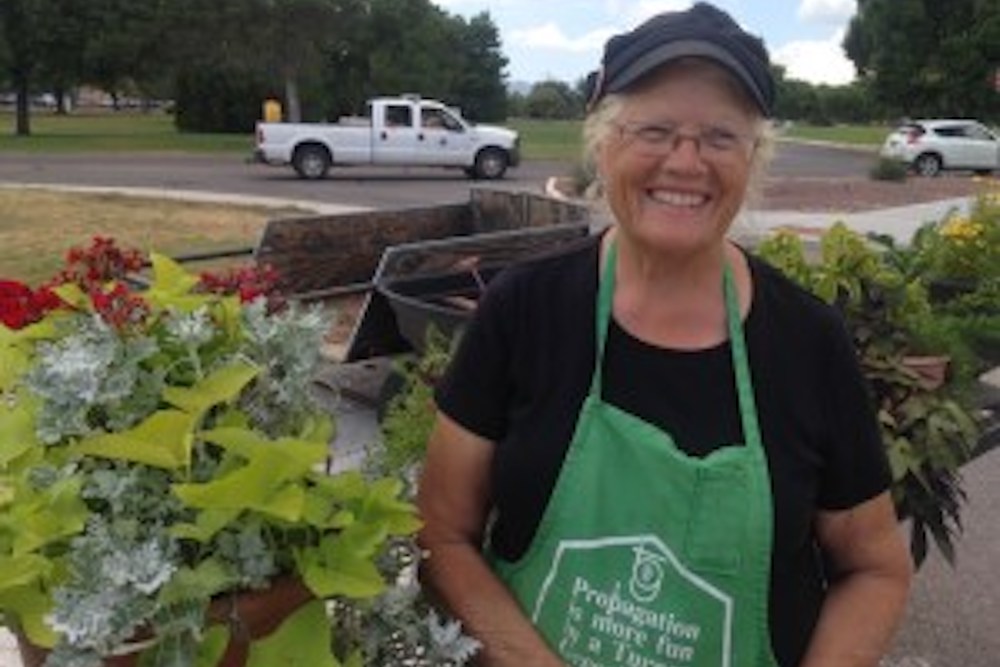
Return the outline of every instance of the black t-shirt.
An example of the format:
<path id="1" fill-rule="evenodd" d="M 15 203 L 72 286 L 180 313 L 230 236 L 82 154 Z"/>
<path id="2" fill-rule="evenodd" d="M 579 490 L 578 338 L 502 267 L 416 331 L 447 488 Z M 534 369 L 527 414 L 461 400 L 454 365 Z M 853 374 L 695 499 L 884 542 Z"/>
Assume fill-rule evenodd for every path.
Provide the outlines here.
<path id="1" fill-rule="evenodd" d="M 749 255 L 754 294 L 744 328 L 757 407 L 771 477 L 775 531 L 772 557 L 770 611 L 772 646 L 781 667 L 798 665 L 815 625 L 825 585 L 812 525 L 817 510 L 845 510 L 886 490 L 890 478 L 877 425 L 849 335 L 836 312 L 759 259 Z M 593 236 L 565 251 L 509 268 L 491 283 L 435 395 L 441 411 L 469 430 L 496 443 L 492 474 L 495 517 L 490 536 L 491 547 L 504 559 L 517 559 L 528 548 L 551 494 L 592 376 L 595 356 L 595 303 L 598 286 L 599 242 Z M 744 442 L 729 343 L 694 352 L 654 347 L 630 335 L 611 320 L 606 349 L 603 394 L 606 401 L 670 433 L 681 449 L 692 455 L 703 455 L 723 443 Z M 610 499 L 580 498 L 580 502 L 614 502 Z"/>

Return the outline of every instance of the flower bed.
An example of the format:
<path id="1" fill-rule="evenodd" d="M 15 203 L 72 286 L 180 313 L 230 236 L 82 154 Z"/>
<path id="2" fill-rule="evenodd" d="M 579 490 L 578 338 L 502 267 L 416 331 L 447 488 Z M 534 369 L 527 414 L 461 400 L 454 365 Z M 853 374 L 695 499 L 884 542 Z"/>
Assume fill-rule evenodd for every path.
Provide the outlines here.
<path id="1" fill-rule="evenodd" d="M 400 475 L 377 476 L 354 471 L 331 476 L 324 473 L 334 424 L 310 392 L 314 364 L 330 322 L 323 308 L 284 303 L 271 292 L 269 272 L 249 269 L 198 278 L 164 256 L 151 255 L 151 281 L 142 292 L 131 288 L 125 277 L 146 263 L 145 257 L 99 238 L 90 247 L 73 251 L 64 270 L 39 289 L 8 280 L 0 284 L 0 601 L 2 620 L 48 651 L 48 667 L 98 665 L 114 656 L 142 652 L 142 665 L 218 664 L 233 639 L 244 632 L 237 605 L 230 616 L 207 613 L 214 601 L 235 600 L 242 591 L 267 591 L 278 581 L 296 580 L 309 591 L 273 634 L 248 646 L 246 665 L 365 663 L 388 644 L 371 623 L 335 641 L 333 629 L 346 623 L 333 609 L 350 610 L 349 618 L 395 618 L 380 607 L 388 595 L 410 615 L 426 610 L 418 587 L 399 578 L 416 564 L 411 537 L 419 524 Z M 474 650 L 454 627 L 425 613 L 419 636 L 437 638 L 422 650 L 438 664 L 462 664 L 462 656 Z"/>

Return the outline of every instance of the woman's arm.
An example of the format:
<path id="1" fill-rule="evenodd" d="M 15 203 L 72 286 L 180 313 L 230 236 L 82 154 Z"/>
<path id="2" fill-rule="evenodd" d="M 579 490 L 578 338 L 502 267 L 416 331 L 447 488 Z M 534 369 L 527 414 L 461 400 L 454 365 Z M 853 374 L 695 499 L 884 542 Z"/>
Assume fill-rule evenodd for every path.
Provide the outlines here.
<path id="1" fill-rule="evenodd" d="M 890 496 L 887 492 L 845 511 L 821 512 L 817 520 L 817 532 L 820 545 L 832 566 L 831 581 L 815 632 L 801 667 L 876 667 L 888 649 L 904 610 L 912 575 L 912 562 L 900 532 Z"/>
<path id="2" fill-rule="evenodd" d="M 422 571 L 423 580 L 444 604 L 464 625 L 468 633 L 484 644 L 478 664 L 491 667 L 562 667 L 563 663 L 547 646 L 501 581 L 490 570 L 480 552 L 485 522 L 490 509 L 490 473 L 494 443 L 472 433 L 440 412 L 429 442 L 426 460 L 419 487 L 418 504 L 424 523 L 420 536 L 421 546 L 430 552 Z"/>

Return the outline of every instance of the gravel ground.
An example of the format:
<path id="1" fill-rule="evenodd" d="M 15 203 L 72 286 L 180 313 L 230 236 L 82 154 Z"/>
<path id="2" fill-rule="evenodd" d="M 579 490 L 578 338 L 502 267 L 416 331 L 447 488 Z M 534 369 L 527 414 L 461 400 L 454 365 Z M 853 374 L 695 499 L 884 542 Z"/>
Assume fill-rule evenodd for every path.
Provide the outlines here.
<path id="1" fill-rule="evenodd" d="M 1000 178 L 987 179 L 958 175 L 933 178 L 910 177 L 904 182 L 879 181 L 863 178 L 825 179 L 799 178 L 772 178 L 766 182 L 759 203 L 754 207 L 760 210 L 779 211 L 855 212 L 907 205 L 975 195 L 988 187 L 1000 187 Z"/>

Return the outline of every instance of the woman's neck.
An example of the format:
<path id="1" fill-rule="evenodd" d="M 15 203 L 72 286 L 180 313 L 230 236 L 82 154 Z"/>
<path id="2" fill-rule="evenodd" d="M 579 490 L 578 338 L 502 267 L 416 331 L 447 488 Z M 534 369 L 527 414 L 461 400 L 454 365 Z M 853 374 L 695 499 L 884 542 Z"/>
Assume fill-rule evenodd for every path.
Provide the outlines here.
<path id="1" fill-rule="evenodd" d="M 636 338 L 657 346 L 690 350 L 703 349 L 720 344 L 728 338 L 725 302 L 722 283 L 723 270 L 727 261 L 732 267 L 741 305 L 741 313 L 745 313 L 749 305 L 749 273 L 742 253 L 727 241 L 697 254 L 671 255 L 642 248 L 622 234 L 617 234 L 618 253 L 613 313 L 617 323 Z"/>

